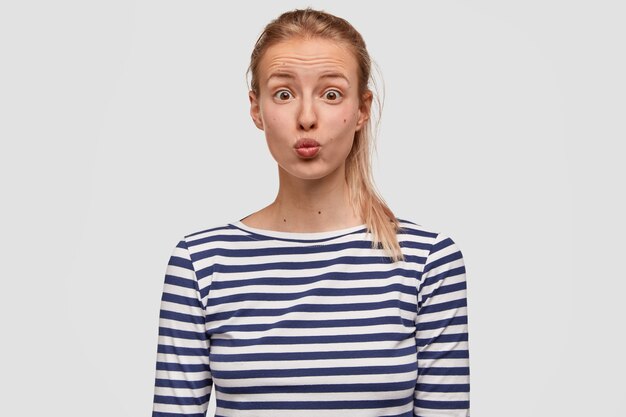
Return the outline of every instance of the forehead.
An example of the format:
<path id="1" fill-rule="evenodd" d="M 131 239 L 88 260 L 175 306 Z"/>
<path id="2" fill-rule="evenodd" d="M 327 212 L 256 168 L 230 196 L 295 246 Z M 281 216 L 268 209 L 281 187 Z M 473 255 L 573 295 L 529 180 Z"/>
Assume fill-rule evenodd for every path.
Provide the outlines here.
<path id="1" fill-rule="evenodd" d="M 356 83 L 357 73 L 357 61 L 346 45 L 334 41 L 319 39 L 297 39 L 280 42 L 269 47 L 262 56 L 259 66 L 260 81 L 265 84 L 274 73 L 292 73 L 299 75 L 315 74 L 325 72 L 337 72 L 343 74 L 351 83 Z"/>

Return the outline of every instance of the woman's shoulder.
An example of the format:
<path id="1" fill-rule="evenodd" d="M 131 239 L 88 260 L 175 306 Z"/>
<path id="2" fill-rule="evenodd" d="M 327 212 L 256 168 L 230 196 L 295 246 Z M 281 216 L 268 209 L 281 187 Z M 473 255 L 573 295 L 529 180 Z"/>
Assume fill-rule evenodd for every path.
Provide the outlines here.
<path id="1" fill-rule="evenodd" d="M 461 251 L 460 247 L 457 242 L 447 231 L 423 225 L 410 220 L 397 217 L 400 223 L 399 240 L 404 241 L 401 245 L 404 246 L 424 248 L 430 252 L 439 252 L 443 253 Z"/>
<path id="2" fill-rule="evenodd" d="M 216 222 L 214 223 L 193 229 L 182 235 L 181 239 L 190 247 L 205 243 L 225 241 L 232 239 L 232 236 L 237 234 L 238 228 L 234 226 L 232 222 Z"/>
<path id="3" fill-rule="evenodd" d="M 419 223 L 413 219 L 402 217 L 396 217 L 398 221 L 399 225 L 398 235 L 417 236 L 421 236 L 427 238 L 435 238 L 442 233 L 440 230 L 431 226 L 423 224 L 422 222 Z"/>

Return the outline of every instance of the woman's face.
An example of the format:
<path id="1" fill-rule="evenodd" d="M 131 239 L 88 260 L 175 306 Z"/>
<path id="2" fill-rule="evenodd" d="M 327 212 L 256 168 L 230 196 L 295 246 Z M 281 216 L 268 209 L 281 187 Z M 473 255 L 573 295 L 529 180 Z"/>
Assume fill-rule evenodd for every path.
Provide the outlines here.
<path id="1" fill-rule="evenodd" d="M 319 179 L 339 169 L 344 169 L 345 160 L 351 149 L 355 134 L 367 120 L 371 103 L 371 92 L 367 92 L 362 105 L 359 104 L 357 66 L 356 60 L 346 47 L 325 39 L 295 39 L 274 44 L 266 50 L 260 61 L 258 75 L 260 92 L 258 98 L 251 90 L 249 94 L 251 105 L 251 115 L 256 126 L 264 131 L 270 152 L 280 168 L 293 176 L 303 179 Z M 309 138 L 313 141 L 302 141 Z"/>

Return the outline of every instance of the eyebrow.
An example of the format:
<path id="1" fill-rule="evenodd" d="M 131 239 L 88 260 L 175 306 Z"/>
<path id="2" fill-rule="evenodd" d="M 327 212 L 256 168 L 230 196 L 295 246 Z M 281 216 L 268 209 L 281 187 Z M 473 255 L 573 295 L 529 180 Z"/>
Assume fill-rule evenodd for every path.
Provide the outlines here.
<path id="1" fill-rule="evenodd" d="M 320 75 L 318 79 L 331 78 L 338 78 L 343 79 L 350 85 L 348 78 L 342 73 L 338 72 L 328 72 Z M 281 78 L 293 79 L 297 78 L 292 74 L 287 72 L 282 72 L 278 71 L 273 73 L 268 77 L 266 82 L 269 82 L 273 78 Z"/>

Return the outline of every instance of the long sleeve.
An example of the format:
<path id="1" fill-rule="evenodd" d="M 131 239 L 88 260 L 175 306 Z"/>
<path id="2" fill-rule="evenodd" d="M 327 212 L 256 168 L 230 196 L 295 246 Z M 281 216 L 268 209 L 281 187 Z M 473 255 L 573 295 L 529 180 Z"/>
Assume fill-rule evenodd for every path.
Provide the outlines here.
<path id="1" fill-rule="evenodd" d="M 183 239 L 177 244 L 172 253 L 166 269 L 160 308 L 157 355 L 152 417 L 170 417 L 181 416 L 206 417 L 212 382 L 209 361 L 209 341 L 206 330 L 205 314 L 199 289 L 198 282 L 186 241 Z"/>
<path id="2" fill-rule="evenodd" d="M 468 326 L 465 267 L 462 254 L 454 241 L 449 237 L 439 234 L 435 239 L 426 260 L 418 293 L 418 310 L 416 324 L 418 375 L 414 398 L 414 416 L 419 417 L 469 417 L 470 374 L 469 370 Z"/>

